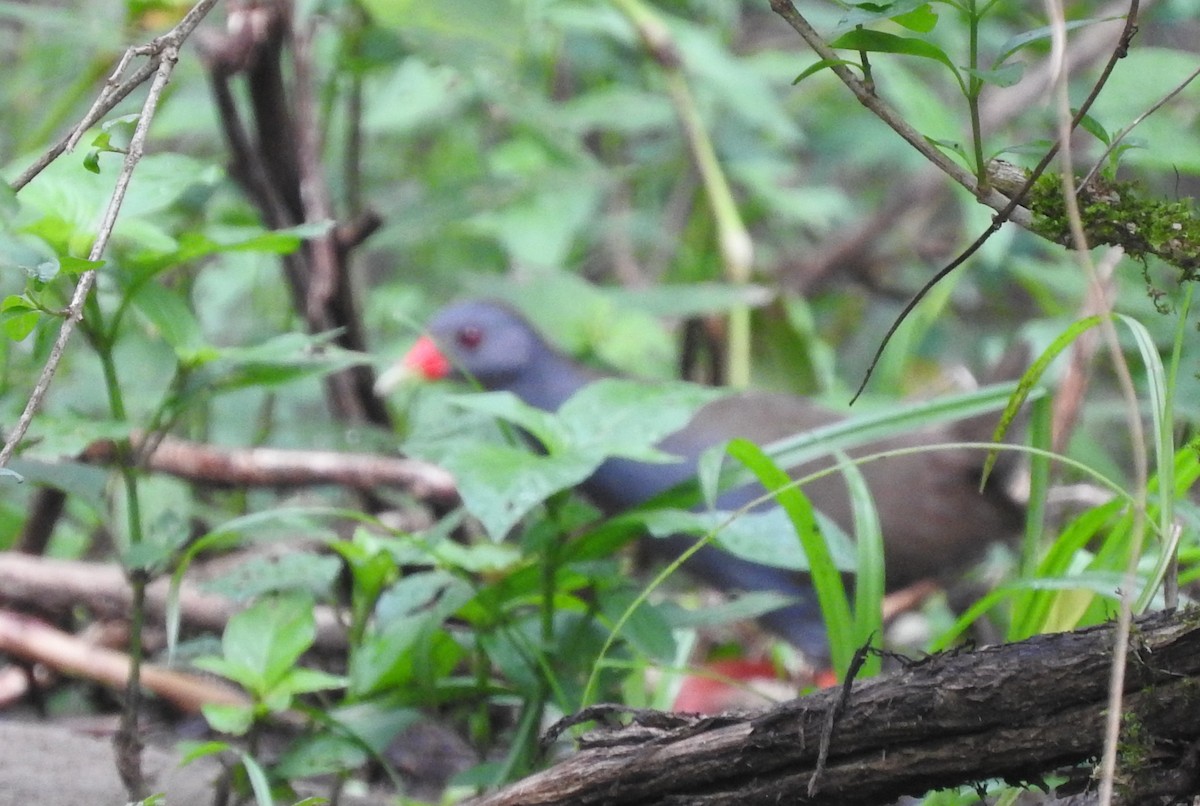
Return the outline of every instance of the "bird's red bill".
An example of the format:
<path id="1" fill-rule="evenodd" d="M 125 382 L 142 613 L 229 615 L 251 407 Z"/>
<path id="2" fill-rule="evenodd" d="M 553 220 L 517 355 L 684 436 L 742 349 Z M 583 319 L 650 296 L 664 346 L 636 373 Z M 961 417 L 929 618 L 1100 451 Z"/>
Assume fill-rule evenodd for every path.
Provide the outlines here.
<path id="1" fill-rule="evenodd" d="M 435 380 L 444 378 L 449 374 L 451 367 L 450 363 L 434 342 L 427 336 L 421 336 L 405 356 L 402 362 L 405 366 L 417 372 L 424 378 L 428 380 Z"/>

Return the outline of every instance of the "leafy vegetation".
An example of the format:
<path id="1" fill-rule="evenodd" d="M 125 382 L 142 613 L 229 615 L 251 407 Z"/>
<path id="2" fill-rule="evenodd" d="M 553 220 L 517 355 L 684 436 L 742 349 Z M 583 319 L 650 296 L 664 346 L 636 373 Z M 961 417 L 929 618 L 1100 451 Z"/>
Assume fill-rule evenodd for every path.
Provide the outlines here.
<path id="1" fill-rule="evenodd" d="M 543 762 L 537 739 L 549 720 L 602 700 L 667 708 L 696 655 L 697 633 L 717 634 L 712 657 L 740 651 L 728 625 L 774 608 L 778 598 L 761 593 L 703 606 L 665 569 L 631 574 L 622 548 L 641 532 L 688 532 L 759 560 L 811 569 L 831 632 L 836 669 L 881 632 L 881 542 L 868 493 L 848 459 L 844 472 L 856 506 L 856 540 L 813 525 L 819 517 L 780 468 L 932 422 L 1001 408 L 1012 391 L 955 392 L 949 367 L 988 367 L 1015 338 L 1043 357 L 1032 365 L 1013 397 L 1033 400 L 1027 533 L 1019 546 L 997 551 L 983 574 L 1002 582 L 959 615 L 936 595 L 922 607 L 930 635 L 915 650 L 946 648 L 984 618 L 1009 640 L 1109 619 L 1128 591 L 1137 610 L 1170 602 L 1200 577 L 1194 425 L 1199 418 L 1189 197 L 1200 172 L 1194 137 L 1181 137 L 1198 99 L 1187 84 L 1195 56 L 1167 44 L 1167 29 L 1192 24 L 1186 4 L 1162 3 L 1141 19 L 1139 34 L 1080 125 L 1093 136 L 1071 148 L 1080 180 L 1091 164 L 1122 205 L 1100 193 L 1086 196 L 1081 224 L 1094 243 L 1143 243 L 1103 281 L 1111 310 L 1085 271 L 1058 245 L 1010 223 L 932 290 L 898 329 L 847 423 L 771 447 L 736 441 L 714 456 L 693 497 L 708 496 L 731 479 L 757 478 L 784 514 L 689 512 L 678 500 L 606 521 L 570 491 L 608 456 L 659 459 L 653 445 L 717 392 L 697 385 L 600 383 L 549 415 L 506 396 L 457 389 L 404 389 L 386 411 L 354 382 L 366 368 L 380 369 L 413 340 L 427 314 L 460 293 L 506 298 L 562 348 L 590 362 L 654 381 L 682 377 L 803 393 L 841 407 L 862 378 L 885 329 L 929 277 L 987 229 L 1006 199 L 992 193 L 987 167 L 999 155 L 1030 171 L 1050 149 L 1056 116 L 1072 115 L 1115 46 L 1123 19 L 1098 20 L 1084 3 L 1067 7 L 1072 56 L 1068 109 L 1051 102 L 1037 88 L 1056 30 L 1027 8 L 977 1 L 802 5 L 818 41 L 808 39 L 789 4 L 725 0 L 350 0 L 298 4 L 281 58 L 296 139 L 315 138 L 316 167 L 276 128 L 259 130 L 260 150 L 237 152 L 230 120 L 264 113 L 262 75 L 229 88 L 234 111 L 219 105 L 219 27 L 185 43 L 103 254 L 94 255 L 108 203 L 135 139 L 145 93 L 134 93 L 88 130 L 78 146 L 14 189 L 36 157 L 86 112 L 117 58 L 178 22 L 189 6 L 175 2 L 0 4 L 6 118 L 0 124 L 0 407 L 15 425 L 57 340 L 83 277 L 95 277 L 47 397 L 0 477 L 0 547 L 120 564 L 136 590 L 168 576 L 174 590 L 165 647 L 142 646 L 140 608 L 130 656 L 184 662 L 235 682 L 250 698 L 204 709 L 215 740 L 190 747 L 190 756 L 221 755 L 259 804 L 299 799 L 294 782 L 318 773 L 342 783 L 369 765 L 405 786 L 387 751 L 398 735 L 433 715 L 468 747 L 476 763 L 455 772 L 444 798 L 514 780 Z M 414 488 L 234 484 L 155 470 L 150 456 L 164 436 L 226 447 L 409 454 L 455 474 L 462 507 L 449 507 Z M 301 544 L 278 561 L 247 560 L 211 588 L 245 603 L 216 645 L 181 626 L 178 591 L 197 564 L 288 539 Z M 1048 175 L 1035 185 L 1037 219 L 1012 219 L 1068 243 L 1071 208 Z M 264 190 L 232 153 L 292 157 L 308 183 Z M 321 296 L 320 249 L 353 267 L 339 282 L 355 303 L 339 308 Z M 1049 512 L 1050 492 L 1088 483 L 1104 500 L 1067 512 Z M 31 546 L 30 523 L 51 491 L 65 496 L 52 528 Z M 338 650 L 319 646 L 317 612 L 328 606 L 345 629 Z M 1090 382 L 1085 405 L 1063 394 L 1034 400 L 1065 375 Z M 1112 322 L 1119 355 L 1087 359 L 1091 337 Z M 1081 356 L 1082 376 L 1051 360 L 1067 351 Z M 99 443 L 116 445 L 107 467 L 88 460 Z M 1113 360 L 1126 361 L 1135 399 L 1121 385 Z M 780 668 L 796 663 L 787 647 L 769 646 Z M 929 803 L 967 802 L 953 793 L 930 795 Z M 1102 29 L 1106 51 L 1082 37 Z"/>

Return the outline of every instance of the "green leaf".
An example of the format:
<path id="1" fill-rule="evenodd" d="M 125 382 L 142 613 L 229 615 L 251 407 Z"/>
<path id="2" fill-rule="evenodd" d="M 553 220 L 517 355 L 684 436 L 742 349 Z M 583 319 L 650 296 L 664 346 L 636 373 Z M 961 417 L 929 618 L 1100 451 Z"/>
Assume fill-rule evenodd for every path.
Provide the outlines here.
<path id="1" fill-rule="evenodd" d="M 833 38 L 858 27 L 885 20 L 893 20 L 906 27 L 924 32 L 932 29 L 937 20 L 937 16 L 930 6 L 928 0 L 896 0 L 892 2 L 868 3 L 856 3 L 828 34 L 826 38 Z M 914 26 L 928 25 L 928 28 L 921 29 Z M 902 19 L 911 23 L 906 24 Z"/>
<path id="2" fill-rule="evenodd" d="M 939 18 L 930 5 L 926 3 L 919 6 L 910 12 L 895 15 L 891 18 L 894 22 L 910 30 L 920 33 L 928 33 L 935 28 Z"/>
<path id="3" fill-rule="evenodd" d="M 344 676 L 330 674 L 320 670 L 301 668 L 294 668 L 286 674 L 279 684 L 279 688 L 283 689 L 292 694 L 301 694 L 334 689 L 345 688 L 347 680 Z"/>
<path id="4" fill-rule="evenodd" d="M 175 748 L 181 755 L 181 765 L 185 765 L 197 759 L 219 754 L 230 749 L 230 743 L 221 741 L 183 741 L 175 744 Z"/>
<path id="5" fill-rule="evenodd" d="M 655 443 L 683 428 L 701 407 L 726 394 L 723 390 L 682 383 L 653 384 L 617 378 L 605 378 L 587 385 L 564 403 L 559 412 L 561 422 L 569 434 L 569 449 L 589 455 L 614 456 L 650 462 L 672 461 L 671 456 L 653 447 Z"/>
<path id="6" fill-rule="evenodd" d="M 253 695 L 261 697 L 274 687 L 293 667 L 302 654 L 311 647 L 315 636 L 315 624 L 312 597 L 302 593 L 289 593 L 260 599 L 250 607 L 231 618 L 222 638 L 223 659 L 234 669 L 241 670 L 240 678 L 235 681 L 247 687 Z"/>
<path id="7" fill-rule="evenodd" d="M 1036 391 L 1037 385 L 1055 358 L 1081 335 L 1102 321 L 1101 316 L 1092 316 L 1074 322 L 1060 334 L 1053 341 L 1022 375 L 1007 402 L 993 436 L 993 441 L 1000 442 L 1023 405 Z M 987 457 L 981 477 L 981 487 L 985 484 L 998 457 L 997 451 L 990 451 Z"/>
<path id="8" fill-rule="evenodd" d="M 330 733 L 322 733 L 303 739 L 292 746 L 274 769 L 275 774 L 284 778 L 308 778 L 313 776 L 340 773 L 360 768 L 370 760 L 367 751 L 360 742 L 348 737 Z"/>
<path id="9" fill-rule="evenodd" d="M 1089 115 L 1085 115 L 1080 120 L 1079 126 L 1106 145 L 1110 145 L 1111 137 L 1107 131 L 1099 122 Z M 1071 111 L 1073 116 L 1077 114 L 1078 110 L 1073 108 Z"/>
<path id="10" fill-rule="evenodd" d="M 522 518 L 553 494 L 577 485 L 589 476 L 603 460 L 603 455 L 583 455 L 573 452 L 558 456 L 542 456 L 533 454 L 527 449 L 504 445 L 470 445 L 447 457 L 442 463 L 455 477 L 464 506 L 480 521 L 493 540 L 501 541 Z"/>
<path id="11" fill-rule="evenodd" d="M 338 347 L 331 343 L 336 335 L 332 333 L 311 335 L 295 332 L 278 335 L 254 346 L 216 349 L 202 348 L 185 357 L 192 366 L 202 366 L 201 371 L 193 374 L 193 388 L 216 393 L 223 393 L 250 387 L 273 388 L 311 377 L 317 377 L 368 362 L 367 357 Z"/>
<path id="12" fill-rule="evenodd" d="M 657 509 L 629 516 L 643 522 L 647 531 L 654 537 L 668 537 L 678 534 L 706 535 L 715 532 L 715 540 L 723 549 L 741 558 L 767 565 L 798 571 L 809 571 L 808 557 L 795 539 L 787 514 L 776 506 L 764 510 L 738 513 L 716 510 L 698 512 L 676 509 Z M 818 513 L 817 517 L 836 566 L 843 571 L 853 571 L 855 567 L 855 549 L 849 539 L 838 526 Z"/>
<path id="13" fill-rule="evenodd" d="M 204 590 L 235 600 L 244 601 L 269 593 L 296 590 L 306 591 L 316 597 L 329 596 L 340 574 L 342 564 L 337 557 L 305 551 L 298 551 L 275 557 L 251 557 L 204 584 Z"/>
<path id="14" fill-rule="evenodd" d="M 70 255 L 66 255 L 59 258 L 61 271 L 73 275 L 79 275 L 87 271 L 98 270 L 104 266 L 106 261 L 102 260 L 92 260 L 76 257 Z"/>
<path id="15" fill-rule="evenodd" d="M 884 540 L 878 515 L 869 489 L 861 472 L 845 453 L 837 452 L 838 468 L 845 482 L 852 510 L 855 536 L 856 558 L 854 596 L 854 631 L 852 635 L 852 646 L 856 649 L 873 641 L 878 645 L 883 635 L 883 618 L 882 605 L 885 593 L 885 562 Z M 879 654 L 871 653 L 865 661 L 862 673 L 867 676 L 877 674 L 882 666 Z"/>
<path id="16" fill-rule="evenodd" d="M 462 394 L 449 397 L 448 402 L 462 409 L 479 413 L 511 423 L 527 431 L 550 453 L 557 453 L 564 448 L 568 438 L 558 419 L 554 415 L 524 403 L 515 394 L 505 391 Z"/>
<path id="17" fill-rule="evenodd" d="M 1017 51 L 1035 42 L 1050 39 L 1053 35 L 1055 26 L 1044 26 L 1011 37 L 999 48 L 999 54 L 994 63 L 997 66 L 1001 64 Z M 1096 23 L 1120 19 L 1121 17 L 1112 16 L 1103 18 L 1094 18 L 1082 20 L 1068 21 L 1062 28 L 1066 33 Z"/>
<path id="18" fill-rule="evenodd" d="M 640 653 L 660 662 L 668 662 L 674 657 L 677 645 L 667 622 L 657 607 L 635 607 L 624 623 L 621 635 Z M 605 589 L 598 594 L 597 600 L 600 610 L 611 624 L 618 622 L 635 601 L 636 593 L 627 587 Z"/>
<path id="19" fill-rule="evenodd" d="M 156 331 L 181 359 L 194 355 L 209 346 L 193 313 L 179 291 L 172 290 L 152 281 L 141 286 L 132 297 L 132 304 L 145 319 L 152 324 Z"/>
<path id="20" fill-rule="evenodd" d="M 455 475 L 465 507 L 482 522 L 492 540 L 502 540 L 522 518 L 552 495 L 581 483 L 607 458 L 615 456 L 650 462 L 674 461 L 673 457 L 654 448 L 654 444 L 685 426 L 699 407 L 724 393 L 690 384 L 651 384 L 608 377 L 585 386 L 563 404 L 556 416 L 528 406 L 507 392 L 455 396 L 451 401 L 460 407 L 497 416 L 524 428 L 539 438 L 550 455 L 536 455 L 512 445 L 470 444 L 456 448 L 450 444 L 436 450 L 439 462 Z"/>
<path id="21" fill-rule="evenodd" d="M 939 62 L 949 68 L 957 78 L 959 73 L 953 63 L 943 50 L 923 40 L 877 31 L 857 29 L 848 32 L 831 43 L 831 47 L 838 49 L 850 49 L 870 52 L 891 53 L 914 56 Z"/>
<path id="22" fill-rule="evenodd" d="M 798 75 L 792 82 L 793 85 L 797 85 L 806 78 L 823 70 L 835 66 L 844 66 L 857 69 L 861 71 L 863 66 L 859 63 L 854 61 L 842 59 L 822 59 L 807 68 Z"/>
<path id="23" fill-rule="evenodd" d="M 218 732 L 236 736 L 240 736 L 246 734 L 254 723 L 255 713 L 253 708 L 248 706 L 217 704 L 206 704 L 201 706 L 201 711 L 210 726 Z"/>
<path id="24" fill-rule="evenodd" d="M 1024 72 L 1024 65 L 1019 61 L 988 70 L 963 68 L 966 73 L 988 84 L 1003 88 L 1013 86 L 1021 80 Z"/>
<path id="25" fill-rule="evenodd" d="M 707 604 L 692 611 L 673 605 L 660 608 L 669 624 L 676 628 L 690 628 L 731 623 L 749 620 L 778 609 L 794 602 L 794 598 L 775 592 L 758 591 L 743 594 L 732 600 L 715 605 Z"/>
<path id="26" fill-rule="evenodd" d="M 30 301 L 21 296 L 12 295 L 5 298 L 0 305 L 0 327 L 8 338 L 14 341 L 22 341 L 33 331 L 43 315 Z"/>
<path id="27" fill-rule="evenodd" d="M 751 471 L 765 488 L 771 491 L 791 522 L 795 534 L 809 560 L 811 578 L 825 622 L 835 669 L 841 677 L 848 668 L 855 650 L 851 613 L 842 577 L 819 529 L 812 505 L 784 470 L 774 463 L 761 448 L 746 439 L 734 439 L 726 447 L 727 452 Z"/>

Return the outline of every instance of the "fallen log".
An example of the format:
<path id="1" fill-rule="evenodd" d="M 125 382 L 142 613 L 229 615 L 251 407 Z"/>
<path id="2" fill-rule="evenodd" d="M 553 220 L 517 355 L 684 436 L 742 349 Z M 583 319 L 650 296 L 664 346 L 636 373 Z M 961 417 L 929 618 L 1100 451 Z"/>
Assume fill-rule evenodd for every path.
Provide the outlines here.
<path id="1" fill-rule="evenodd" d="M 580 738 L 580 751 L 548 769 L 473 802 L 473 806 L 694 804 L 698 806 L 754 806 L 758 804 L 886 804 L 904 796 L 994 779 L 1036 783 L 1057 770 L 1089 762 L 1101 753 L 1114 630 L 1111 624 L 967 652 L 947 653 L 912 663 L 898 672 L 802 697 L 764 711 L 708 717 L 636 712 L 627 724 L 598 728 Z M 1151 615 L 1135 622 L 1126 677 L 1119 785 L 1122 803 L 1187 802 L 1200 791 L 1197 758 L 1200 745 L 1200 609 Z M 568 719 L 566 725 L 629 712 L 617 706 L 602 706 Z"/>

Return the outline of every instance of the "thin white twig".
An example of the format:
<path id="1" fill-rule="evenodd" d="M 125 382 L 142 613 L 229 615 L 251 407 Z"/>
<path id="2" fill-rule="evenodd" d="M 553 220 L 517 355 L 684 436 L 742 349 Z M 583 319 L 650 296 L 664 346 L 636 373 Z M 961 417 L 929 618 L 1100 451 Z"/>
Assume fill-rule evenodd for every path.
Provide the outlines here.
<path id="1" fill-rule="evenodd" d="M 106 248 L 134 171 L 144 152 L 149 127 L 177 61 L 180 46 L 218 0 L 200 0 L 172 30 L 147 44 L 128 48 L 101 94 L 104 103 L 97 102 L 71 134 L 53 147 L 13 185 L 18 190 L 78 139 L 77 133 L 90 126 L 124 97 L 139 83 L 152 74 L 153 79 L 128 148 L 125 158 L 89 256 L 91 261 L 98 261 Z M 6 442 L 0 452 L 0 467 L 4 467 L 24 437 L 47 392 L 71 336 L 82 315 L 84 304 L 95 283 L 96 270 L 88 270 L 81 275 L 52 349 L 21 416 L 6 437 Z M 130 63 L 135 56 L 148 56 L 150 61 L 141 67 L 124 83 L 116 84 L 115 79 Z"/>
<path id="2" fill-rule="evenodd" d="M 1131 132 L 1151 115 L 1167 104 L 1185 88 L 1200 75 L 1200 66 L 1181 82 L 1119 132 L 1111 141 L 1080 184 L 1080 189 L 1086 187 L 1098 172 L 1106 159 Z"/>
<path id="3" fill-rule="evenodd" d="M 1132 616 L 1132 605 L 1137 582 L 1136 567 L 1144 537 L 1148 470 L 1145 452 L 1145 436 L 1138 410 L 1137 395 L 1128 367 L 1121 352 L 1112 316 L 1104 316 L 1100 325 L 1124 399 L 1132 446 L 1134 473 L 1133 534 L 1129 557 L 1122 582 L 1121 596 L 1110 669 L 1109 692 L 1098 802 L 1102 806 L 1111 806 L 1114 790 L 1116 759 L 1121 723 L 1121 708 Z M 1105 299 L 1099 274 L 1091 259 L 1076 196 L 1071 150 L 1068 146 L 1072 117 L 1066 83 L 1066 23 L 1062 0 L 1044 0 L 1052 32 L 1052 59 L 1064 59 L 1062 63 L 1056 62 L 1055 100 L 1060 142 L 1065 144 L 1060 154 L 1063 198 L 1067 210 L 1075 254 L 1098 301 Z M 1105 259 L 1119 260 L 1121 250 L 1111 250 Z"/>

